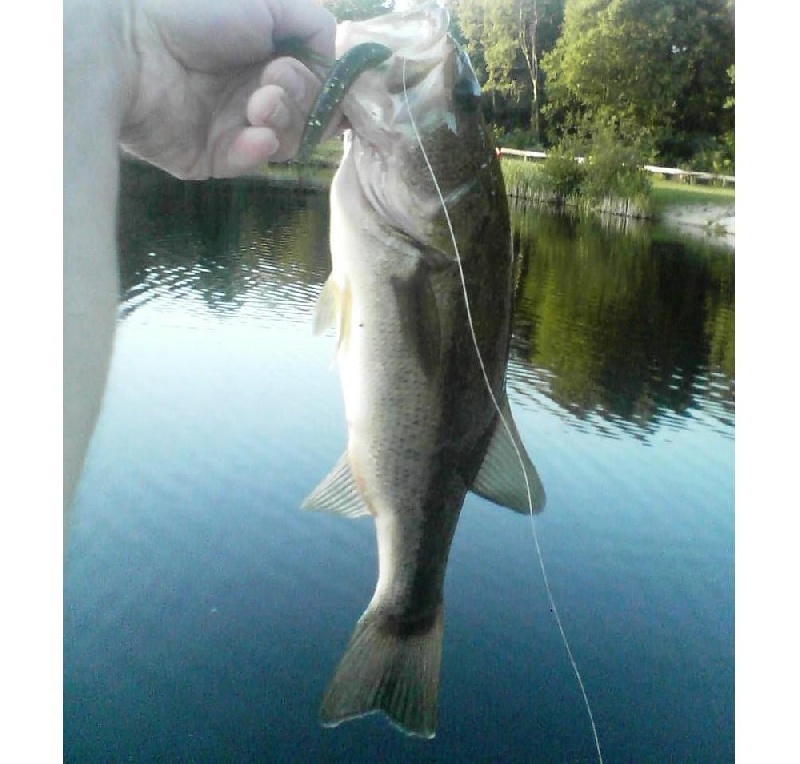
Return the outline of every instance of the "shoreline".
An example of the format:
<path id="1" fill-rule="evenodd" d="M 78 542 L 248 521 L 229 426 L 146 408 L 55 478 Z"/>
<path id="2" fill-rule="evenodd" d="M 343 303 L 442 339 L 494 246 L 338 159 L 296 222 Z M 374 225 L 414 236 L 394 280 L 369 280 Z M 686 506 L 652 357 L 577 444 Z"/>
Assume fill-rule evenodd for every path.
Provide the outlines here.
<path id="1" fill-rule="evenodd" d="M 735 205 L 705 204 L 671 206 L 659 212 L 657 221 L 667 229 L 715 243 L 721 243 L 735 249 Z"/>
<path id="2" fill-rule="evenodd" d="M 735 203 L 723 203 L 668 204 L 656 210 L 650 221 L 669 231 L 729 247 L 735 250 Z M 334 166 L 317 167 L 310 171 L 308 167 L 302 169 L 287 165 L 274 172 L 254 172 L 241 176 L 240 180 L 252 182 L 265 182 L 273 186 L 324 194 L 329 188 Z M 148 168 L 153 167 L 142 161 L 127 157 L 123 165 L 128 165 L 138 168 Z"/>

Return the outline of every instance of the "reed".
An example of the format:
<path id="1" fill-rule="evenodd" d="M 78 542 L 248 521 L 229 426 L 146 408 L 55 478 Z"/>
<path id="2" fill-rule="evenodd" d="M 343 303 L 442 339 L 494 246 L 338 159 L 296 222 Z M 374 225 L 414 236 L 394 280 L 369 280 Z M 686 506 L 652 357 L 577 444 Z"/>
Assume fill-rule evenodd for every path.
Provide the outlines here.
<path id="1" fill-rule="evenodd" d="M 568 179 L 559 186 L 548 173 L 545 164 L 521 161 L 514 159 L 502 159 L 501 164 L 508 195 L 513 199 L 536 205 L 560 209 L 571 209 L 583 214 L 603 214 L 643 219 L 652 218 L 652 201 L 647 189 L 637 186 L 634 193 L 628 196 L 612 190 L 602 194 L 586 192 L 587 184 L 581 174 Z M 565 193 L 563 189 L 570 189 Z"/>

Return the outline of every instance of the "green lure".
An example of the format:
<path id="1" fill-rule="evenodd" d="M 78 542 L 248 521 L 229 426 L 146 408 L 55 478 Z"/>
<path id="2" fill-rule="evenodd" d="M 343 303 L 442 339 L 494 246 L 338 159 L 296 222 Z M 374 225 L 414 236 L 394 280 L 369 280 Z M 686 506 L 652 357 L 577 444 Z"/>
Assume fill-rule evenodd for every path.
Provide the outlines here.
<path id="1" fill-rule="evenodd" d="M 392 55 L 392 50 L 385 45 L 367 42 L 355 46 L 335 62 L 328 75 L 310 113 L 302 140 L 294 161 L 305 162 L 319 143 L 323 134 L 328 126 L 332 116 L 343 100 L 346 93 L 358 77 L 366 70 L 380 65 Z"/>

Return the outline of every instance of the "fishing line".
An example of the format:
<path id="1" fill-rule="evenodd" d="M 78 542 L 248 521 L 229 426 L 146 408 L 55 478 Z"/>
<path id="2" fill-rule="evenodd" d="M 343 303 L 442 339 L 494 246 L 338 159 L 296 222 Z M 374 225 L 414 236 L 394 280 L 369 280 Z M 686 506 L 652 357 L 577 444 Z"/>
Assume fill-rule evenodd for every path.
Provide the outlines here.
<path id="1" fill-rule="evenodd" d="M 474 326 L 462 261 L 454 230 L 445 199 L 424 146 L 411 109 L 406 86 L 406 61 L 404 57 L 402 69 L 403 93 L 411 125 L 417 142 L 439 198 L 452 241 L 460 278 L 468 324 L 473 345 L 486 388 L 500 420 L 512 444 L 523 474 L 529 507 L 529 515 L 538 561 L 551 611 L 553 614 L 569 660 L 581 692 L 591 726 L 599 763 L 604 763 L 596 726 L 587 693 L 558 612 L 546 572 L 537 532 L 529 480 L 522 456 L 492 388 L 480 350 Z"/>

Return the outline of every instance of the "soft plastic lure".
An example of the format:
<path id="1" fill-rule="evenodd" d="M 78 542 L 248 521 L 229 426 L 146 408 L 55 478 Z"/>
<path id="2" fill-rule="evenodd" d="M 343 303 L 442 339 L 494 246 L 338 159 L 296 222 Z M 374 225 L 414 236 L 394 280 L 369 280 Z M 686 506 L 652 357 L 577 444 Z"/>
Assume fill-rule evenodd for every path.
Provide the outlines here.
<path id="1" fill-rule="evenodd" d="M 378 43 L 367 42 L 356 45 L 335 62 L 328 75 L 310 113 L 301 143 L 296 156 L 296 161 L 302 162 L 307 160 L 320 141 L 323 134 L 328 125 L 333 114 L 356 79 L 366 70 L 380 65 L 392 55 L 392 50 L 386 46 Z"/>

